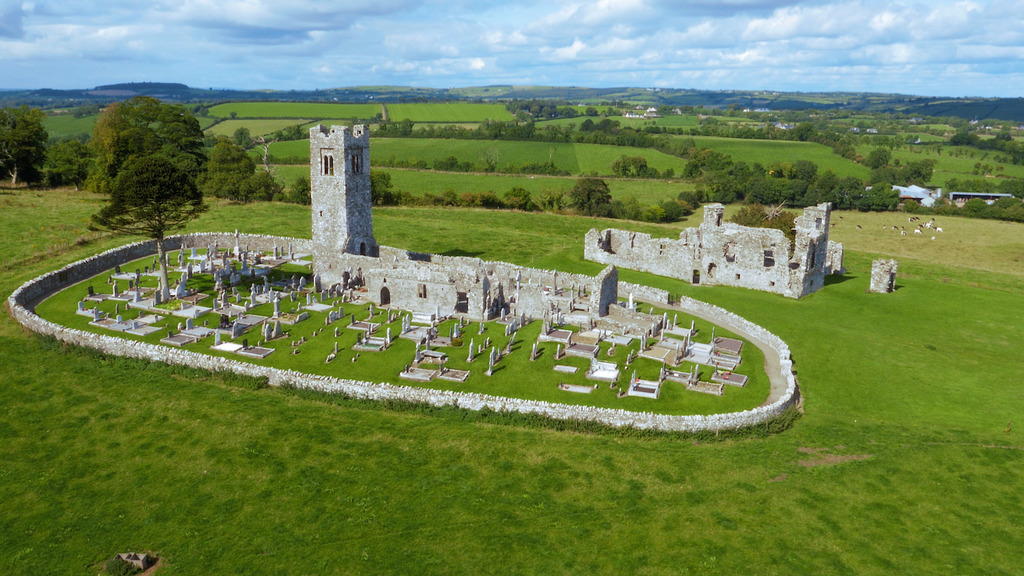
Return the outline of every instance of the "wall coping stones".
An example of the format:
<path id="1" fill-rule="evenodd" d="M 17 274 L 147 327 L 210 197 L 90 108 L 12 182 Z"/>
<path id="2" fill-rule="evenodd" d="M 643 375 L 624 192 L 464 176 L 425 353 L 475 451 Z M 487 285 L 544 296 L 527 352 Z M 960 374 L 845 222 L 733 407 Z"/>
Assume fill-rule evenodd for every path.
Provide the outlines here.
<path id="1" fill-rule="evenodd" d="M 563 404 L 474 393 L 437 390 L 308 374 L 136 341 L 69 328 L 41 318 L 33 310 L 37 302 L 69 286 L 121 264 L 156 253 L 155 241 L 149 240 L 124 245 L 73 263 L 28 281 L 13 292 L 7 299 L 8 313 L 28 330 L 69 343 L 95 349 L 108 354 L 193 367 L 214 371 L 230 371 L 241 375 L 264 378 L 273 386 L 286 386 L 371 400 L 401 400 L 438 406 L 454 406 L 471 410 L 514 411 L 527 414 L 537 414 L 556 419 L 593 421 L 616 428 L 631 427 L 643 430 L 694 432 L 736 429 L 756 425 L 776 417 L 799 402 L 800 396 L 788 345 L 769 331 L 737 315 L 715 306 L 684 296 L 676 305 L 683 311 L 692 310 L 715 319 L 718 324 L 753 336 L 759 349 L 778 357 L 778 369 L 787 386 L 782 394 L 761 406 L 740 412 L 705 415 L 672 415 Z M 167 251 L 188 247 L 205 247 L 215 243 L 223 247 L 233 247 L 235 241 L 252 249 L 268 250 L 277 245 L 308 252 L 312 240 L 262 235 L 227 233 L 199 233 L 171 236 L 164 240 Z M 637 285 L 624 285 L 663 304 L 668 302 L 667 292 Z M 526 268 L 500 262 L 514 268 Z"/>

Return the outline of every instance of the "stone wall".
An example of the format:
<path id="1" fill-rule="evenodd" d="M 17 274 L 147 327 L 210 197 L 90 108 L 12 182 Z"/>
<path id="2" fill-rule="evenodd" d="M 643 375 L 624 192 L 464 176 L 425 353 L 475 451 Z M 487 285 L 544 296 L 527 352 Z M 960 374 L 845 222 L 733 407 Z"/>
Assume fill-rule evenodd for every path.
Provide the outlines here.
<path id="1" fill-rule="evenodd" d="M 139 242 L 108 251 L 28 281 L 16 290 L 7 300 L 8 311 L 17 321 L 30 330 L 73 344 L 96 349 L 108 354 L 183 365 L 214 371 L 229 371 L 248 376 L 266 378 L 271 386 L 288 386 L 375 400 L 402 400 L 439 406 L 452 405 L 471 410 L 515 411 L 567 420 L 588 420 L 615 427 L 690 432 L 733 429 L 756 425 L 777 416 L 800 400 L 787 345 L 773 334 L 723 309 L 685 297 L 678 305 L 684 311 L 690 309 L 711 317 L 723 327 L 753 335 L 753 342 L 768 355 L 777 356 L 781 373 L 774 376 L 785 378 L 787 385 L 786 392 L 770 403 L 747 411 L 726 414 L 681 416 L 558 404 L 538 401 L 506 398 L 482 394 L 425 389 L 299 373 L 170 347 L 166 347 L 68 328 L 43 319 L 34 313 L 34 303 L 73 283 L 79 282 L 118 265 L 155 253 L 154 242 Z M 236 240 L 251 249 L 270 250 L 275 246 L 291 244 L 296 251 L 308 246 L 308 240 L 262 236 L 226 234 L 203 234 L 172 237 L 167 240 L 168 250 L 183 246 L 233 245 Z"/>
<path id="2" fill-rule="evenodd" d="M 828 240 L 830 204 L 822 204 L 807 208 L 795 219 L 796 241 L 792 243 L 780 230 L 748 227 L 724 221 L 724 207 L 720 204 L 709 204 L 704 207 L 704 218 L 699 227 L 682 230 L 678 239 L 653 238 L 649 235 L 624 230 L 608 229 L 600 231 L 592 229 L 585 235 L 584 259 L 683 280 L 691 284 L 733 286 L 770 292 L 797 299 L 823 287 L 825 275 L 842 264 L 842 245 L 833 246 Z"/>

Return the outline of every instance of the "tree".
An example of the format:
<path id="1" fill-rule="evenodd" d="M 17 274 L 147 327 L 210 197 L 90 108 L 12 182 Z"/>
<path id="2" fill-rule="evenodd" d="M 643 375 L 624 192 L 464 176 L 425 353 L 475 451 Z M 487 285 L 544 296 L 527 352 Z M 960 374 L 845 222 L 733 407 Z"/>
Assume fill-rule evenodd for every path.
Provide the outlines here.
<path id="1" fill-rule="evenodd" d="M 891 159 L 891 153 L 888 148 L 878 147 L 872 150 L 867 157 L 866 164 L 869 168 L 876 169 L 884 167 L 888 165 Z"/>
<path id="2" fill-rule="evenodd" d="M 244 149 L 252 148 L 253 140 L 249 129 L 245 127 L 240 127 L 234 131 L 232 140 L 234 144 Z"/>
<path id="3" fill-rule="evenodd" d="M 534 202 L 529 191 L 521 187 L 514 187 L 504 193 L 503 202 L 506 208 L 525 211 L 533 211 L 539 208 Z"/>
<path id="4" fill-rule="evenodd" d="M 218 137 L 206 166 L 206 171 L 198 178 L 198 185 L 205 195 L 231 199 L 246 203 L 252 199 L 246 196 L 243 188 L 245 183 L 255 173 L 255 164 L 248 154 L 241 148 L 225 137 Z"/>
<path id="5" fill-rule="evenodd" d="M 96 160 L 86 186 L 94 192 L 109 194 L 114 181 L 123 167 L 133 158 L 157 154 L 161 155 L 194 179 L 200 174 L 206 160 L 203 148 L 203 133 L 197 121 L 191 113 L 182 107 L 163 103 L 152 97 L 139 96 L 123 102 L 113 104 L 104 110 L 97 121 L 91 143 Z"/>
<path id="6" fill-rule="evenodd" d="M 604 180 L 597 178 L 579 178 L 569 194 L 570 205 L 582 214 L 592 216 L 607 216 L 611 209 L 611 196 L 609 188 Z"/>
<path id="7" fill-rule="evenodd" d="M 792 212 L 784 210 L 784 204 L 768 206 L 756 203 L 743 206 L 729 221 L 748 227 L 772 228 L 780 230 L 792 241 L 795 236 L 795 219 L 796 215 Z"/>
<path id="8" fill-rule="evenodd" d="M 48 150 L 45 168 L 46 183 L 51 186 L 62 186 L 73 185 L 77 191 L 88 175 L 92 160 L 91 154 L 88 146 L 76 140 L 68 140 L 54 145 Z"/>
<path id="9" fill-rule="evenodd" d="M 17 108 L 8 108 L 0 109 L 0 172 L 10 176 L 12 186 L 18 184 L 19 180 L 29 183 L 39 182 L 42 177 L 41 169 L 45 160 L 48 135 L 43 123 L 46 115 L 41 110 L 24 106 Z"/>
<path id="10" fill-rule="evenodd" d="M 168 233 L 180 228 L 206 210 L 202 194 L 191 175 L 161 155 L 134 157 L 127 161 L 110 186 L 110 199 L 92 218 L 90 228 L 108 230 L 116 233 L 141 235 L 156 241 L 160 271 L 160 291 L 165 301 L 170 297 L 164 239 Z"/>
<path id="11" fill-rule="evenodd" d="M 297 204 L 311 205 L 311 183 L 308 176 L 301 176 L 292 183 L 285 197 L 285 201 Z M 372 183 L 373 173 L 371 169 L 371 187 Z"/>
<path id="12" fill-rule="evenodd" d="M 400 196 L 394 192 L 390 173 L 371 169 L 370 177 L 371 183 L 371 201 L 373 205 L 393 205 L 398 204 Z"/>

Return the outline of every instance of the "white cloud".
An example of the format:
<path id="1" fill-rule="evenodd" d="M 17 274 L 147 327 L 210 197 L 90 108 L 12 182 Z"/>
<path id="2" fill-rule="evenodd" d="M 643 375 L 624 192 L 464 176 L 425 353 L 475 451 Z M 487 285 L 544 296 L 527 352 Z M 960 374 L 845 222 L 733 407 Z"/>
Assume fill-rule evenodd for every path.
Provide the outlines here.
<path id="1" fill-rule="evenodd" d="M 682 87 L 902 91 L 908 86 L 931 91 L 1017 95 L 1024 85 L 1024 72 L 1017 63 L 1024 59 L 1024 11 L 1019 0 L 896 0 L 596 0 L 520 0 L 515 3 L 481 3 L 463 0 L 161 0 L 0 1 L 0 74 L 7 86 L 87 87 L 112 81 L 169 79 L 206 86 L 297 88 L 374 83 L 425 85 L 440 77 L 445 85 L 535 82 L 580 85 L 653 85 Z"/>

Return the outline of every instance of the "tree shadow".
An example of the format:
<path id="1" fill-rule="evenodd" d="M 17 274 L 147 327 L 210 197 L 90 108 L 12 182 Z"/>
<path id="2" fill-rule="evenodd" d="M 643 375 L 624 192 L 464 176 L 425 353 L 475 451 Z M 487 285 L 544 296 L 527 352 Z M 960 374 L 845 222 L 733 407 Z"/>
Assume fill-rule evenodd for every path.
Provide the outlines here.
<path id="1" fill-rule="evenodd" d="M 458 257 L 478 257 L 485 253 L 483 252 L 470 252 L 459 249 L 453 249 L 439 254 L 443 256 Z"/>

